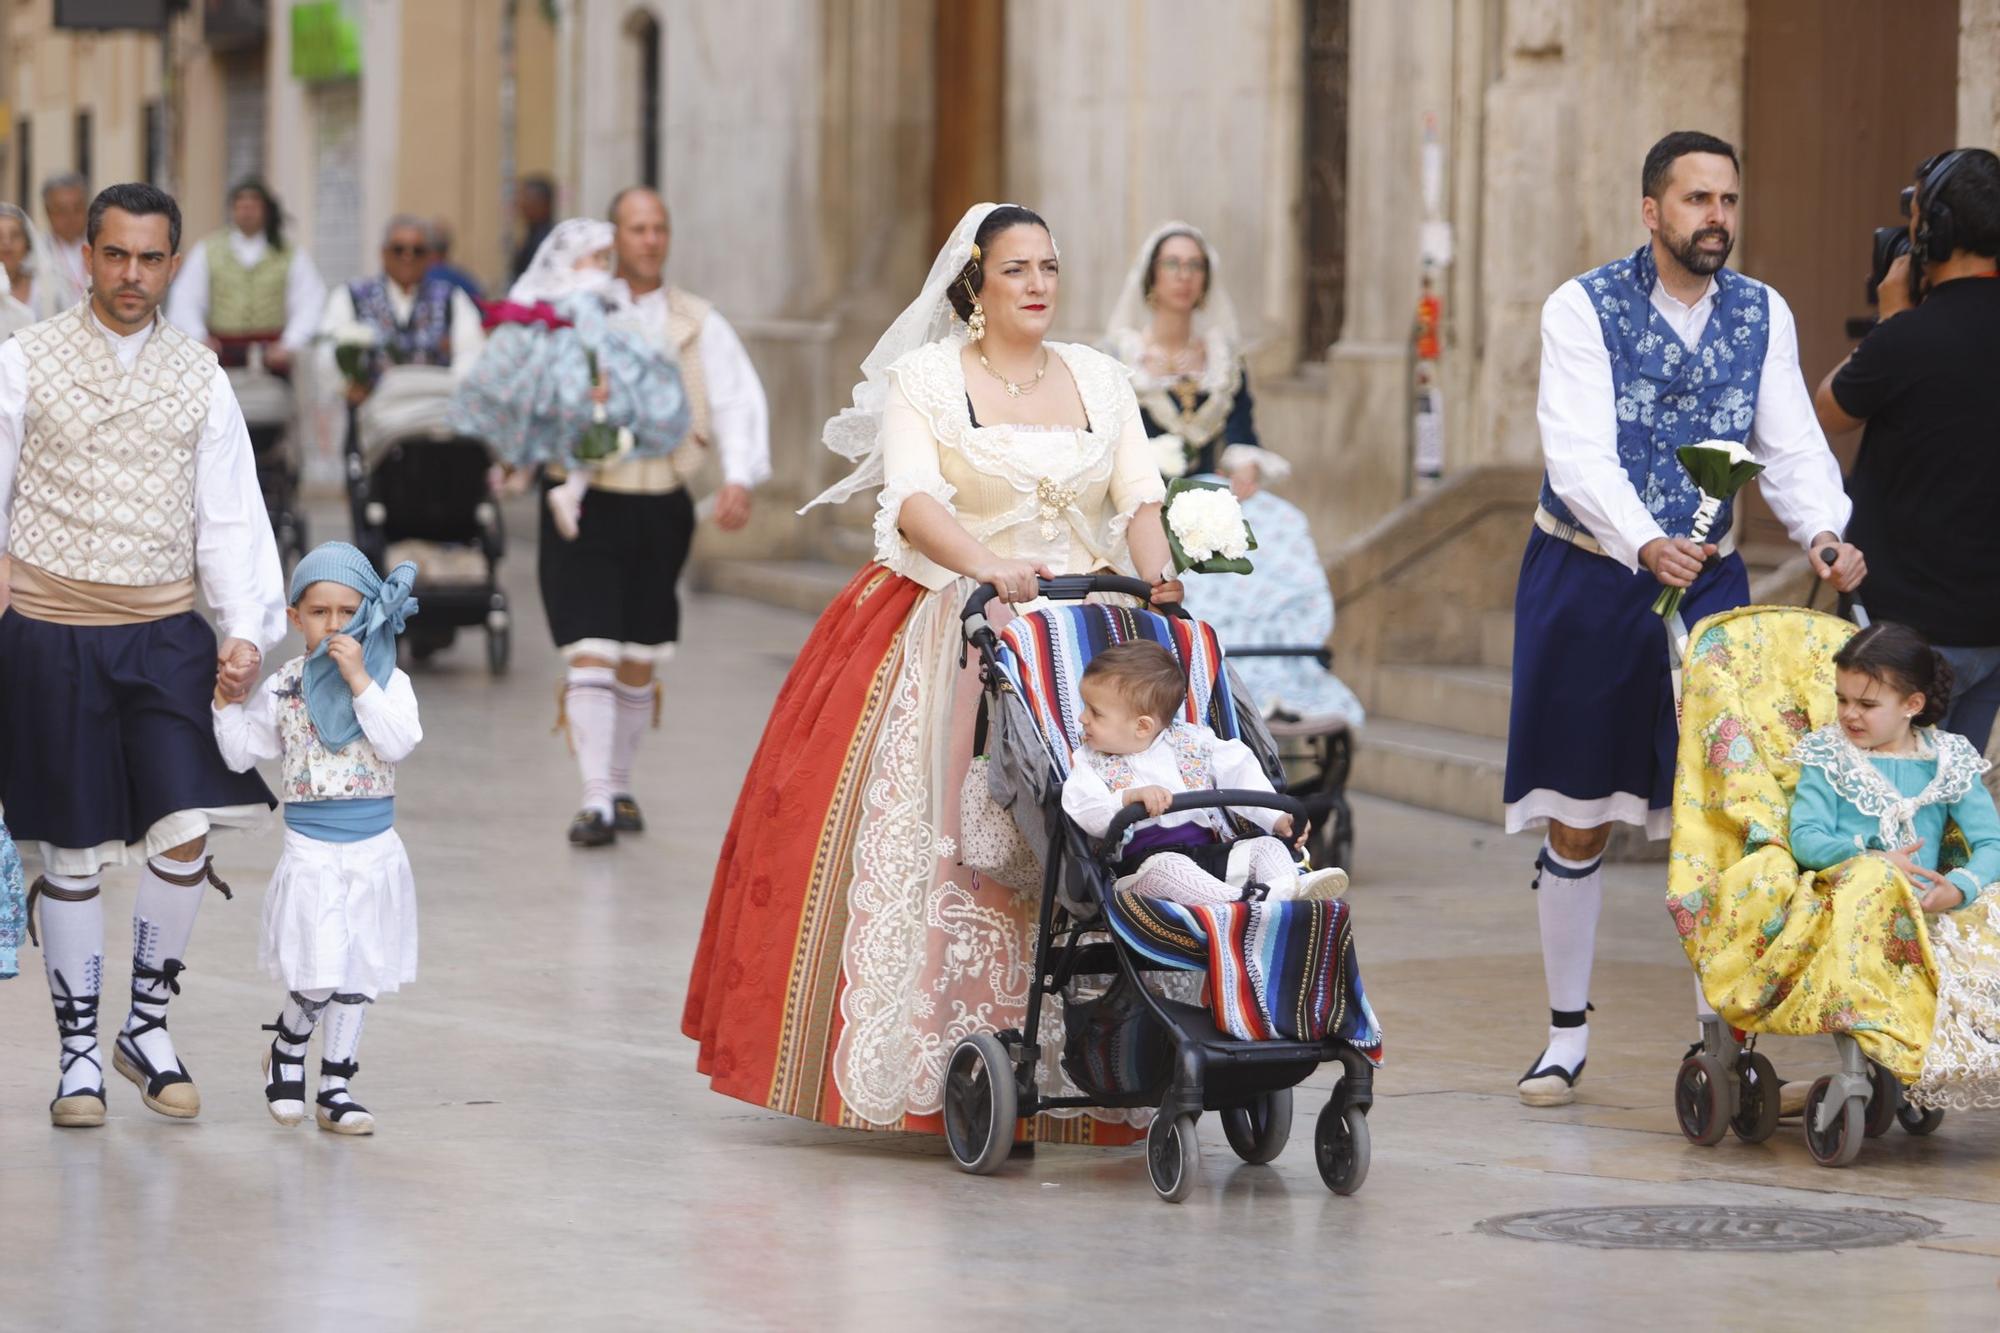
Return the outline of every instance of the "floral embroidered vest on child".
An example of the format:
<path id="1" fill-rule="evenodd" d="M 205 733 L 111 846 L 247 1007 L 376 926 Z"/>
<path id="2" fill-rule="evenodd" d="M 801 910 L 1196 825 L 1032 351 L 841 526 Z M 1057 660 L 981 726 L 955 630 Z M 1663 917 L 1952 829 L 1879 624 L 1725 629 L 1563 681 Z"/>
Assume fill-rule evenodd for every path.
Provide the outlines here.
<path id="1" fill-rule="evenodd" d="M 382 758 L 365 735 L 339 750 L 326 749 L 310 719 L 301 684 L 304 659 L 301 655 L 280 667 L 274 689 L 277 706 L 277 723 L 283 746 L 280 797 L 287 802 L 393 797 L 395 793 L 395 767 Z"/>
<path id="2" fill-rule="evenodd" d="M 1213 755 L 1217 739 L 1207 729 L 1177 719 L 1155 742 L 1155 746 L 1167 746 L 1172 752 L 1184 792 L 1208 790 L 1214 787 Z M 1085 760 L 1113 793 L 1120 793 L 1140 783 L 1131 756 L 1103 754 L 1086 749 Z M 1187 812 L 1196 817 L 1196 821 L 1219 830 L 1226 828 L 1218 811 Z"/>

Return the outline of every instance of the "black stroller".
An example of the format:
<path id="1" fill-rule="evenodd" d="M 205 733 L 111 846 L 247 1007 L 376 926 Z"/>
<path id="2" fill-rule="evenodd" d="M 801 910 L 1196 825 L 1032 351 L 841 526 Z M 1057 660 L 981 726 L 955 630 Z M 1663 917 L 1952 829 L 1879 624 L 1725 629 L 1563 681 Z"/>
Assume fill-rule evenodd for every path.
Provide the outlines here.
<path id="1" fill-rule="evenodd" d="M 1352 870 L 1355 834 L 1353 813 L 1345 791 L 1353 764 L 1354 734 L 1350 726 L 1279 710 L 1265 717 L 1266 726 L 1280 747 L 1280 756 L 1292 780 L 1286 790 L 1303 804 L 1314 826 L 1312 850 L 1315 863 Z M 1334 653 L 1326 646 L 1229 646 L 1225 651 L 1230 659 L 1259 657 L 1310 658 L 1331 672 Z"/>
<path id="2" fill-rule="evenodd" d="M 1283 780 L 1274 745 L 1256 714 L 1238 706 L 1212 630 L 1187 618 L 1100 604 L 1060 606 L 1023 615 L 996 633 L 983 612 L 996 593 L 982 585 L 963 609 L 964 637 L 979 658 L 984 690 L 981 706 L 993 794 L 1040 857 L 1044 875 L 1025 1028 L 962 1038 L 949 1056 L 943 1105 L 947 1143 L 958 1166 L 977 1175 L 995 1171 L 1007 1160 L 1019 1118 L 1066 1107 L 1156 1107 L 1147 1142 L 1148 1175 L 1160 1199 L 1179 1203 L 1191 1194 L 1199 1164 L 1195 1121 L 1204 1110 L 1219 1111 L 1232 1149 L 1251 1164 L 1275 1160 L 1290 1135 L 1294 1087 L 1326 1062 L 1339 1061 L 1343 1073 L 1316 1123 L 1315 1160 L 1323 1180 L 1335 1193 L 1353 1194 L 1366 1178 L 1370 1156 L 1367 1118 L 1381 1039 L 1355 969 L 1346 903 L 1279 903 L 1271 931 L 1298 930 L 1322 969 L 1311 992 L 1323 1002 L 1311 1033 L 1235 1035 L 1218 1025 L 1217 1010 L 1166 998 L 1142 979 L 1200 965 L 1153 942 L 1200 928 L 1186 919 L 1156 921 L 1165 931 L 1148 934 L 1149 916 L 1170 916 L 1173 906 L 1114 892 L 1116 850 L 1127 827 L 1146 818 L 1143 806 L 1127 806 L 1100 847 L 1062 814 L 1060 784 L 1077 739 L 1076 681 L 1095 647 L 1145 637 L 1167 646 L 1188 672 L 1192 712 L 1222 737 L 1241 739 L 1256 752 L 1276 786 Z M 1065 1034 L 1061 1066 L 1082 1095 L 1042 1095 L 1038 1077 L 1049 997 L 1062 1002 Z M 1097 592 L 1147 598 L 1149 585 L 1124 576 L 1084 575 L 1041 581 L 1042 596 L 1075 603 Z M 1265 792 L 1222 791 L 1178 795 L 1171 809 L 1261 806 L 1306 816 L 1300 801 Z M 1256 987 L 1246 968 L 1208 969 L 1211 991 L 1242 1002 Z M 1299 955 L 1279 938 L 1270 956 Z"/>
<path id="3" fill-rule="evenodd" d="M 488 667 L 494 675 L 505 673 L 511 653 L 511 619 L 507 596 L 499 586 L 497 568 L 506 548 L 501 511 L 488 479 L 493 457 L 485 441 L 456 433 L 445 420 L 453 383 L 443 367 L 392 366 L 384 372 L 373 393 L 349 418 L 346 477 L 356 544 L 384 572 L 407 558 L 419 566 L 415 589 L 423 613 L 411 621 L 404 639 L 420 662 L 451 644 L 460 628 L 485 627 Z"/>
<path id="4" fill-rule="evenodd" d="M 253 345 L 246 354 L 235 359 L 242 363 L 229 366 L 226 372 L 245 420 L 251 443 L 258 482 L 282 562 L 288 571 L 309 547 L 308 531 L 299 496 L 302 466 L 298 434 L 294 427 L 294 390 L 287 380 L 268 371 L 263 365 L 261 347 Z"/>

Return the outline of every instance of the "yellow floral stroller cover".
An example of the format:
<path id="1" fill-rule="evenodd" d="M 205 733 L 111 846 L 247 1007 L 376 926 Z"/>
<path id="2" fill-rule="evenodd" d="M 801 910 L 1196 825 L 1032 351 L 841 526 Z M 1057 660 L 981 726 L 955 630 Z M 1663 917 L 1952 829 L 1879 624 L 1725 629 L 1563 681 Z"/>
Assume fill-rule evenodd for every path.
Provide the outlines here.
<path id="1" fill-rule="evenodd" d="M 1787 843 L 1792 794 L 1800 772 L 1792 753 L 1809 733 L 1836 720 L 1833 657 L 1856 627 L 1831 615 L 1788 607 L 1748 607 L 1711 616 L 1695 627 L 1686 669 L 1674 793 L 1668 907 L 1709 1003 L 1725 1022 L 1749 1034 L 1850 1034 L 1869 1059 L 1896 1075 L 1918 1107 L 2000 1106 L 2000 1047 L 1986 1033 L 2000 1037 L 2000 910 L 1993 892 L 1964 910 L 1927 921 L 1907 880 L 1881 857 L 1860 856 L 1818 873 L 1799 869 Z M 1940 867 L 1963 863 L 1964 840 L 1949 826 Z"/>

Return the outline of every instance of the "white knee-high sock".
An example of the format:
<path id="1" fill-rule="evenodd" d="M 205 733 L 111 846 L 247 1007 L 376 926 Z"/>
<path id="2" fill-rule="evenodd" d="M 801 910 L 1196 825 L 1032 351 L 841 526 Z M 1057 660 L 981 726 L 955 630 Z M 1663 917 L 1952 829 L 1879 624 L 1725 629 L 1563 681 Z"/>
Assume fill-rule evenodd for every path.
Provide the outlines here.
<path id="1" fill-rule="evenodd" d="M 1130 888 L 1140 895 L 1188 905 L 1199 905 L 1239 901 L 1243 895 L 1240 890 L 1206 872 L 1191 859 L 1178 853 L 1165 852 L 1149 857 L 1143 864 Z"/>
<path id="2" fill-rule="evenodd" d="M 617 719 L 616 673 L 609 667 L 572 667 L 568 668 L 565 707 L 571 743 L 577 759 L 583 788 L 582 808 L 599 812 L 607 822 L 612 818 L 611 766 Z"/>
<path id="3" fill-rule="evenodd" d="M 185 862 L 161 856 L 150 858 L 140 879 L 133 910 L 133 1002 L 123 1032 L 157 1070 L 180 1068 L 165 1022 L 167 1005 L 178 988 L 175 978 L 181 969 L 207 885 L 205 880 L 189 885 L 169 882 L 163 875 L 185 878 L 206 869 L 206 858 Z M 133 1030 L 156 1020 L 157 1024 L 135 1034 Z"/>
<path id="4" fill-rule="evenodd" d="M 640 742 L 654 715 L 657 684 L 633 685 L 619 682 L 615 684 L 616 718 L 608 775 L 613 795 L 629 795 L 632 791 L 631 771 Z"/>
<path id="5" fill-rule="evenodd" d="M 322 1098 L 334 1102 L 351 1101 L 348 1091 L 349 1079 L 358 1067 L 355 1060 L 368 1006 L 372 1003 L 372 996 L 357 992 L 336 992 L 325 1009 L 325 1033 L 322 1046 L 322 1063 L 319 1091 Z M 328 1073 L 329 1066 L 348 1072 Z"/>
<path id="6" fill-rule="evenodd" d="M 1279 899 L 1290 897 L 1298 884 L 1297 866 L 1285 845 L 1274 837 L 1254 837 L 1241 840 L 1231 847 L 1228 865 L 1230 882 L 1242 879 L 1246 887 L 1251 884 L 1262 884 L 1269 892 L 1269 897 Z"/>
<path id="7" fill-rule="evenodd" d="M 1587 1016 L 1596 931 L 1602 903 L 1601 857 L 1582 862 L 1566 859 L 1545 844 L 1539 859 L 1537 906 L 1551 1019 L 1546 1062 L 1574 1071 L 1586 1056 L 1589 1036 Z"/>
<path id="8" fill-rule="evenodd" d="M 98 1004 L 102 986 L 104 919 L 99 876 L 78 877 L 44 874 L 44 888 L 37 898 L 38 931 L 59 1032 L 61 1072 L 58 1097 L 102 1086 L 102 1062 L 97 1039 Z"/>

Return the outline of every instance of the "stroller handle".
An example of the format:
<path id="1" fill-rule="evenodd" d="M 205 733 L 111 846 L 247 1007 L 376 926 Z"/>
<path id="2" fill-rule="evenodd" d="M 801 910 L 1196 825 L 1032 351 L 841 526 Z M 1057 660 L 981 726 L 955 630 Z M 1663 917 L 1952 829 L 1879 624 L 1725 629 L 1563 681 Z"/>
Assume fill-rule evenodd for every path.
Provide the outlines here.
<path id="1" fill-rule="evenodd" d="M 1133 577 L 1111 574 L 1079 574 L 1037 579 L 1037 596 L 1066 601 L 1081 600 L 1095 593 L 1115 593 L 1128 595 L 1150 602 L 1152 587 L 1147 582 Z M 984 613 L 986 606 L 999 595 L 993 585 L 984 582 L 975 588 L 961 613 L 965 637 L 969 639 L 980 630 L 988 628 Z"/>
<path id="2" fill-rule="evenodd" d="M 1323 645 L 1314 646 L 1304 645 L 1259 645 L 1251 646 L 1225 647 L 1224 654 L 1228 659 L 1305 657 L 1315 659 L 1323 669 L 1332 669 L 1333 651 Z"/>
<path id="3" fill-rule="evenodd" d="M 1290 814 L 1294 821 L 1294 837 L 1301 836 L 1310 817 L 1303 804 L 1295 798 L 1267 791 L 1244 789 L 1226 789 L 1175 794 L 1169 807 L 1169 813 L 1198 809 L 1246 806 L 1274 809 Z M 1104 840 L 1107 847 L 1116 847 L 1127 830 L 1134 825 L 1152 818 L 1141 804 L 1131 802 L 1118 812 L 1106 832 Z"/>

